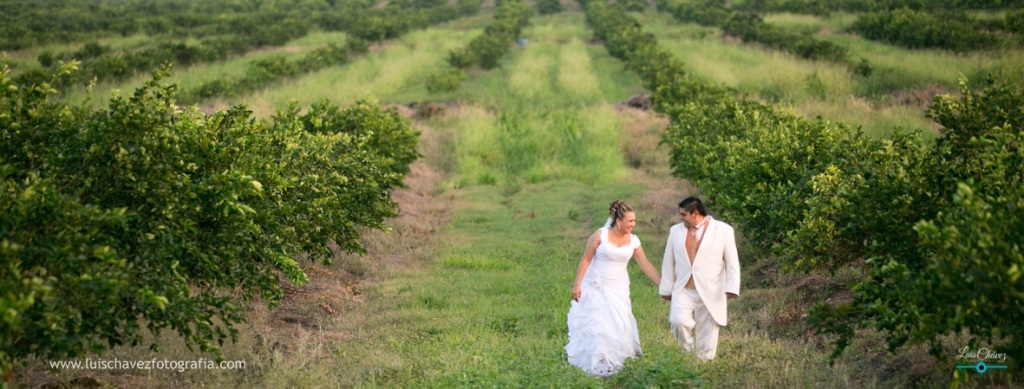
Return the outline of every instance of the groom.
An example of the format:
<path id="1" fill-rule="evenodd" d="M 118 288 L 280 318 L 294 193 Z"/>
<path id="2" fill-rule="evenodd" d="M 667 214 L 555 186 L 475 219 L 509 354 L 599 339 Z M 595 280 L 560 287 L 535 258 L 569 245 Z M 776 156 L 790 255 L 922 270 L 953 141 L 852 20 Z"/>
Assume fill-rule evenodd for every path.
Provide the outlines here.
<path id="1" fill-rule="evenodd" d="M 732 227 L 709 216 L 702 202 L 697 197 L 690 197 L 683 200 L 679 205 L 682 222 L 671 227 L 663 259 L 660 292 L 663 299 L 670 301 L 669 320 L 673 333 L 685 352 L 695 351 L 698 358 L 704 361 L 714 360 L 717 348 L 719 329 L 727 324 L 727 299 L 738 297 L 740 286 L 740 266 Z"/>

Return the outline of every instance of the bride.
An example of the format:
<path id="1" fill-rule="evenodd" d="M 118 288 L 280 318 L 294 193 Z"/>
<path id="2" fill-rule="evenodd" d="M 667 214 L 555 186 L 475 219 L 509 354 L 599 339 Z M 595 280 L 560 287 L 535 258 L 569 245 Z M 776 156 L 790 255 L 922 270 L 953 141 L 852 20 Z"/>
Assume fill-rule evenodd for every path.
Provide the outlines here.
<path id="1" fill-rule="evenodd" d="M 572 293 L 573 300 L 568 314 L 568 326 L 569 342 L 565 347 L 569 363 L 582 369 L 588 374 L 606 377 L 619 371 L 627 358 L 642 355 L 636 321 L 631 310 L 629 278 L 626 267 L 631 257 L 635 259 L 640 268 L 656 286 L 660 283 L 660 275 L 647 259 L 636 236 L 630 233 L 637 222 L 635 214 L 630 206 L 619 199 L 610 204 L 608 222 L 589 238 L 579 265 Z"/>

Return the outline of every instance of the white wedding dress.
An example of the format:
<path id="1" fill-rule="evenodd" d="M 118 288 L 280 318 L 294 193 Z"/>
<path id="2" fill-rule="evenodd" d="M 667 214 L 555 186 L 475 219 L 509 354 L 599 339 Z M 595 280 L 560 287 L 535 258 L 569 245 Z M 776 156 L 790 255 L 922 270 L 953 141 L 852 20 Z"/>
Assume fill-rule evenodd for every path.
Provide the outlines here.
<path id="1" fill-rule="evenodd" d="M 633 234 L 629 244 L 619 247 L 608 242 L 608 228 L 602 228 L 598 247 L 581 283 L 581 296 L 578 302 L 572 301 L 567 320 L 569 340 L 565 347 L 569 363 L 580 368 L 589 374 L 606 377 L 619 372 L 627 358 L 642 355 L 636 321 L 631 309 L 629 276 L 626 268 L 635 248 L 640 247 L 640 240 Z"/>

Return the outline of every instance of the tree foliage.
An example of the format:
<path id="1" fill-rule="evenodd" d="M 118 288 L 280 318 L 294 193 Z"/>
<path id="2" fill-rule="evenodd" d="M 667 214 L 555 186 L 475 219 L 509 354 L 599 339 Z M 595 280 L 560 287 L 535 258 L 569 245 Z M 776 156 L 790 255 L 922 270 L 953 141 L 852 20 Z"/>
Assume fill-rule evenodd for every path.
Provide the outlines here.
<path id="1" fill-rule="evenodd" d="M 53 82 L 26 85 L 12 82 L 7 64 L 0 67 L 0 346 L 0 370 L 8 371 L 16 360 L 32 355 L 56 360 L 141 341 L 142 326 L 155 334 L 166 328 L 181 334 L 189 346 L 217 353 L 223 341 L 235 338 L 235 325 L 244 319 L 241 310 L 249 300 L 260 299 L 273 306 L 281 297 L 281 278 L 300 284 L 306 277 L 295 256 L 303 252 L 322 261 L 331 261 L 327 243 L 334 240 L 346 251 L 360 252 L 360 227 L 386 229 L 384 219 L 397 214 L 389 192 L 399 184 L 415 157 L 418 134 L 397 114 L 363 101 L 343 111 L 323 101 L 301 115 L 295 106 L 276 115 L 270 123 L 254 120 L 243 106 L 210 115 L 176 105 L 174 86 L 163 83 L 164 69 L 128 97 L 113 97 L 106 109 L 95 110 L 53 101 Z M 72 62 L 50 79 L 55 81 L 74 71 Z"/>
<path id="2" fill-rule="evenodd" d="M 983 30 L 980 22 L 961 12 L 948 12 L 936 13 L 906 9 L 898 9 L 861 14 L 849 29 L 868 39 L 882 41 L 910 48 L 939 48 L 962 52 L 995 48 L 1005 40 L 998 35 Z"/>
<path id="3" fill-rule="evenodd" d="M 653 93 L 654 107 L 673 121 L 664 135 L 674 174 L 693 181 L 725 217 L 739 225 L 757 249 L 773 252 L 787 270 L 833 270 L 850 266 L 862 269 L 869 276 L 852 286 L 853 300 L 847 304 L 815 306 L 809 317 L 821 332 L 836 335 L 838 356 L 860 328 L 882 331 L 892 352 L 907 344 L 928 344 L 933 355 L 946 361 L 954 355 L 941 349 L 946 336 L 967 333 L 971 348 L 987 347 L 1009 355 L 1011 365 L 1024 359 L 1024 313 L 1018 305 L 1024 294 L 1021 272 L 1024 267 L 1024 169 L 1024 96 L 1021 91 L 992 80 L 978 91 L 961 84 L 961 97 L 939 96 L 929 115 L 944 127 L 943 136 L 931 142 L 898 129 L 891 137 L 873 138 L 841 125 L 821 120 L 807 120 L 689 76 L 678 61 L 620 9 L 602 2 L 587 2 L 587 19 L 612 55 L 627 62 Z"/>
<path id="4" fill-rule="evenodd" d="M 519 1 L 507 1 L 499 5 L 493 20 L 484 30 L 483 34 L 473 39 L 466 48 L 450 51 L 448 59 L 449 64 L 455 68 L 464 69 L 474 66 L 478 66 L 485 69 L 491 69 L 497 66 L 500 59 L 508 51 L 510 46 L 529 22 L 533 12 L 530 7 Z"/>
<path id="5" fill-rule="evenodd" d="M 746 42 L 756 42 L 773 49 L 789 52 L 809 60 L 823 60 L 847 65 L 854 74 L 869 76 L 872 71 L 870 64 L 864 59 L 855 60 L 849 54 L 847 48 L 830 42 L 817 39 L 809 34 L 792 33 L 764 21 L 758 14 L 749 12 L 735 12 L 721 1 L 705 0 L 698 2 L 688 2 L 681 0 L 673 0 L 659 4 L 660 9 L 670 13 L 680 21 L 696 23 L 709 26 L 720 27 L 724 33 L 737 37 Z"/>

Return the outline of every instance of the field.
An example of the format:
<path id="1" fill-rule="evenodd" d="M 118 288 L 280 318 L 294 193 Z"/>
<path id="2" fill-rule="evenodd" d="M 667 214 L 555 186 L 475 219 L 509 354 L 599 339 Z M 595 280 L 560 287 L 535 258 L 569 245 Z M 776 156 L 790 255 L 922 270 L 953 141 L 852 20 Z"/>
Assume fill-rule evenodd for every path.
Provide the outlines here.
<path id="1" fill-rule="evenodd" d="M 676 223 L 676 203 L 701 191 L 684 178 L 672 177 L 667 146 L 658 142 L 670 120 L 653 111 L 624 104 L 629 98 L 646 94 L 640 79 L 595 39 L 577 3 L 563 2 L 568 11 L 532 17 L 522 33 L 526 45 L 512 43 L 496 69 L 471 68 L 457 91 L 429 94 L 424 80 L 447 66 L 448 51 L 467 46 L 494 17 L 495 4 L 485 1 L 479 13 L 419 29 L 372 44 L 343 63 L 281 79 L 255 91 L 203 100 L 197 108 L 207 114 L 244 104 L 255 120 L 268 120 L 293 103 L 303 108 L 325 99 L 346 107 L 360 100 L 375 101 L 406 116 L 420 133 L 417 159 L 403 186 L 391 192 L 400 209 L 388 232 L 366 229 L 360 243 L 369 251 L 362 256 L 335 249 L 332 266 L 297 256 L 310 280 L 298 287 L 284 281 L 284 299 L 272 310 L 260 299 L 248 303 L 238 341 L 223 345 L 224 359 L 247 361 L 243 370 L 49 370 L 46 357 L 33 357 L 14 367 L 13 387 L 48 385 L 107 387 L 793 387 L 930 387 L 948 385 L 956 370 L 952 362 L 934 359 L 924 345 L 911 345 L 889 354 L 882 334 L 864 330 L 832 365 L 828 360 L 833 338 L 816 333 L 805 313 L 814 303 L 849 297 L 849 283 L 866 277 L 865 270 L 847 266 L 836 273 L 784 271 L 775 258 L 741 240 L 742 294 L 730 303 L 731 324 L 722 330 L 717 360 L 705 364 L 681 353 L 667 327 L 667 306 L 636 266 L 630 265 L 633 311 L 638 321 L 644 356 L 629 361 L 623 371 L 609 379 L 590 378 L 565 362 L 566 318 L 573 279 L 586 238 L 605 221 L 608 203 L 621 198 L 637 209 L 637 233 L 647 255 L 659 269 L 669 226 Z M 845 47 L 877 68 L 871 77 L 854 76 L 843 65 L 807 59 L 727 37 L 718 28 L 682 23 L 652 8 L 631 14 L 697 77 L 801 116 L 845 123 L 874 137 L 888 136 L 895 128 L 922 129 L 927 140 L 940 136 L 939 126 L 925 115 L 934 94 L 955 93 L 961 74 L 974 82 L 993 72 L 1021 86 L 1024 50 L 956 52 L 899 48 L 844 32 L 855 15 L 839 13 L 827 17 L 768 12 L 763 19 L 790 31 L 805 31 Z M 169 80 L 186 92 L 212 80 L 241 77 L 256 60 L 281 57 L 292 62 L 327 44 L 346 45 L 352 38 L 347 32 L 313 29 L 305 36 L 221 60 L 171 67 Z M 122 346 L 78 359 L 193 360 L 211 355 L 187 347 L 175 333 L 166 331 L 134 347 Z M 125 95 L 150 78 L 144 71 L 121 80 L 68 86 L 55 100 L 101 108 L 111 95 Z M 55 43 L 7 52 L 14 75 L 39 65 L 35 58 L 44 52 L 79 51 L 86 42 Z M 973 376 L 957 384 L 969 387 L 1010 387 L 1022 384 L 1019 369 Z M 98 40 L 113 50 L 145 47 L 154 37 L 140 34 Z M 966 338 L 958 333 L 944 338 L 952 358 Z M 163 345 L 157 352 L 144 347 L 152 340 Z"/>

